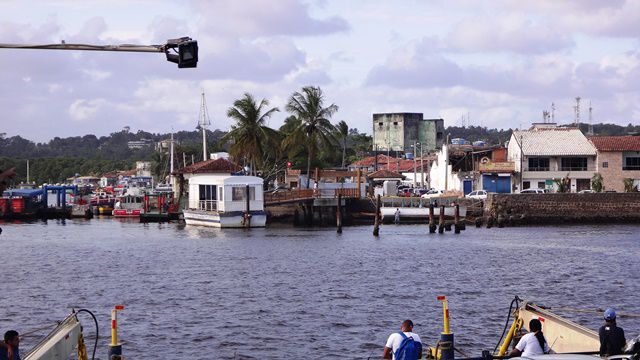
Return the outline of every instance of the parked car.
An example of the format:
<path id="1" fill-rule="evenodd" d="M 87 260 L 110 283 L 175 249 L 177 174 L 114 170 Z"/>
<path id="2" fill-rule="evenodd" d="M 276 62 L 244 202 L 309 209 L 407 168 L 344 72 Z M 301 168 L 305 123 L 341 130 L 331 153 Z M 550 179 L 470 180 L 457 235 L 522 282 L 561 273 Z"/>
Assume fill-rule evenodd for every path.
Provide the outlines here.
<path id="1" fill-rule="evenodd" d="M 485 200 L 487 197 L 487 192 L 484 190 L 477 190 L 471 192 L 464 197 L 474 199 L 481 200 Z"/>
<path id="2" fill-rule="evenodd" d="M 425 193 L 426 194 L 421 195 L 421 198 L 428 198 L 437 197 L 443 194 L 444 194 L 444 190 L 438 190 L 432 189 Z"/>
<path id="3" fill-rule="evenodd" d="M 547 189 L 531 188 L 529 189 L 525 189 L 520 192 L 522 194 L 539 194 L 548 193 L 548 191 Z"/>
<path id="4" fill-rule="evenodd" d="M 590 189 L 584 189 L 586 190 L 582 190 L 578 192 L 579 194 L 590 193 L 595 193 L 595 191 Z"/>
<path id="5" fill-rule="evenodd" d="M 413 192 L 414 196 L 421 196 L 425 194 L 430 190 L 428 189 L 422 189 L 418 188 L 420 189 L 413 189 Z"/>
<path id="6" fill-rule="evenodd" d="M 614 190 L 605 190 L 602 192 L 607 193 L 615 193 L 618 191 Z"/>

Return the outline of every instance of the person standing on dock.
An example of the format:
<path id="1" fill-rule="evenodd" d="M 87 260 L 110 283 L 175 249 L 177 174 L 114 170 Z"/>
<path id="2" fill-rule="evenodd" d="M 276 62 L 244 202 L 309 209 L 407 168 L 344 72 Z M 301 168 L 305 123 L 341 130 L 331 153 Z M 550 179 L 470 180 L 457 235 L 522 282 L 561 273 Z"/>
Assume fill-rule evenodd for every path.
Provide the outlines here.
<path id="1" fill-rule="evenodd" d="M 383 354 L 383 358 L 397 360 L 397 359 L 416 360 L 422 358 L 422 344 L 419 335 L 412 332 L 413 328 L 413 321 L 406 319 L 401 326 L 401 331 L 390 335 L 384 348 Z"/>
<path id="2" fill-rule="evenodd" d="M 399 208 L 397 208 L 394 216 L 394 222 L 395 224 L 399 224 L 400 222 L 400 212 Z"/>
<path id="3" fill-rule="evenodd" d="M 21 360 L 19 350 L 19 345 L 20 341 L 18 332 L 14 330 L 10 330 L 5 333 L 4 337 L 4 341 L 0 342 L 0 360 Z"/>
<path id="4" fill-rule="evenodd" d="M 510 357 L 527 356 L 547 354 L 552 350 L 549 347 L 542 331 L 542 325 L 539 319 L 532 319 L 529 323 L 529 332 L 522 337 L 514 349 L 509 354 Z"/>
<path id="5" fill-rule="evenodd" d="M 626 343 L 626 341 L 623 329 L 617 326 L 616 319 L 616 313 L 614 309 L 609 308 L 604 313 L 605 324 L 599 328 L 600 350 L 600 356 L 606 357 L 607 356 L 612 356 L 622 354 Z"/>

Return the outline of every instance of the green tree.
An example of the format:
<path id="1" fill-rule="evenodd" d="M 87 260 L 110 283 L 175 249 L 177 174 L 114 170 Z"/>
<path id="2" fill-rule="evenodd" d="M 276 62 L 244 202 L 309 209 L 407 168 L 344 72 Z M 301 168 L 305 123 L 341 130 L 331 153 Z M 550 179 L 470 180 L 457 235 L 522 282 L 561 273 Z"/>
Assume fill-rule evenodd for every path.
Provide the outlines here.
<path id="1" fill-rule="evenodd" d="M 563 178 L 558 179 L 554 179 L 555 184 L 556 182 L 557 188 L 557 192 L 560 193 L 566 193 L 570 191 L 570 187 L 571 181 L 568 175 Z"/>
<path id="2" fill-rule="evenodd" d="M 286 109 L 300 120 L 300 123 L 292 135 L 288 137 L 289 141 L 297 141 L 304 137 L 307 149 L 307 175 L 310 179 L 310 172 L 311 164 L 319 148 L 328 146 L 336 141 L 333 135 L 334 128 L 330 121 L 331 116 L 338 111 L 338 106 L 334 104 L 324 107 L 324 96 L 320 87 L 307 86 L 302 88 L 302 92 L 295 92 L 287 102 Z M 311 183 L 307 182 L 307 189 Z"/>
<path id="3" fill-rule="evenodd" d="M 230 150 L 231 155 L 238 159 L 244 158 L 248 161 L 252 174 L 256 174 L 258 167 L 262 167 L 267 161 L 269 156 L 273 153 L 272 149 L 276 147 L 278 136 L 277 131 L 266 126 L 267 119 L 275 112 L 280 110 L 276 107 L 263 111 L 269 104 L 268 100 L 262 99 L 258 104 L 251 94 L 245 93 L 243 98 L 235 101 L 232 107 L 228 109 L 227 116 L 237 121 L 231 128 L 230 132 L 222 138 L 226 142 L 233 140 Z"/>
<path id="4" fill-rule="evenodd" d="M 349 135 L 349 127 L 346 122 L 342 120 L 335 126 L 336 130 L 337 136 L 340 139 L 342 147 L 342 157 L 341 168 L 345 167 L 346 154 L 347 142 Z"/>
<path id="5" fill-rule="evenodd" d="M 634 179 L 630 178 L 625 178 L 624 180 L 623 178 L 624 187 L 624 191 L 627 192 L 637 192 L 638 190 L 636 186 L 634 186 Z"/>
<path id="6" fill-rule="evenodd" d="M 594 173 L 594 174 L 591 180 L 591 188 L 596 192 L 602 192 L 603 188 L 603 178 L 601 174 L 599 173 Z"/>

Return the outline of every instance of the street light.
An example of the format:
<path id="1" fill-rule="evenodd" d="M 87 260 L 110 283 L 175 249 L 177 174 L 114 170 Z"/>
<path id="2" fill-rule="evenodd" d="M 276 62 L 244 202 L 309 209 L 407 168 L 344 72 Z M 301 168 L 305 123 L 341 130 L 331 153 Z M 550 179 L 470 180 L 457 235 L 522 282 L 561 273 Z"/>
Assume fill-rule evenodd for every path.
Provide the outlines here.
<path id="1" fill-rule="evenodd" d="M 68 44 L 63 41 L 59 44 L 41 44 L 37 45 L 31 44 L 8 44 L 0 43 L 0 48 L 19 49 L 61 50 L 107 51 L 136 52 L 148 52 L 165 53 L 167 61 L 173 62 L 178 64 L 178 68 L 193 68 L 197 67 L 198 57 L 198 48 L 197 41 L 193 40 L 189 37 L 180 37 L 182 38 L 170 39 L 163 45 L 134 45 L 130 44 L 112 45 L 71 44 Z"/>

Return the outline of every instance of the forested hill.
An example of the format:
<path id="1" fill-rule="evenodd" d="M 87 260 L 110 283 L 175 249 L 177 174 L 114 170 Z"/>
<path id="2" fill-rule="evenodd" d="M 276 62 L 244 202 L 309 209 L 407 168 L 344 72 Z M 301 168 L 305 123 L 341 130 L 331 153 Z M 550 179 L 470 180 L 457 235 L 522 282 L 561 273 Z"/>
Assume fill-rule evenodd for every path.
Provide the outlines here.
<path id="1" fill-rule="evenodd" d="M 170 134 L 154 134 L 142 131 L 135 133 L 128 132 L 123 130 L 99 138 L 94 135 L 89 135 L 64 138 L 56 137 L 46 143 L 35 143 L 20 136 L 7 137 L 0 132 L 0 157 L 27 159 L 58 157 L 80 158 L 102 160 L 150 160 L 154 153 L 156 143 L 170 138 Z M 183 131 L 173 134 L 177 146 L 186 148 L 197 147 L 201 148 L 202 137 L 201 132 L 195 131 L 190 132 Z M 225 132 L 218 130 L 207 132 L 207 142 L 213 150 Z M 129 141 L 140 141 L 149 139 L 149 145 L 138 149 L 131 149 L 127 146 Z"/>

